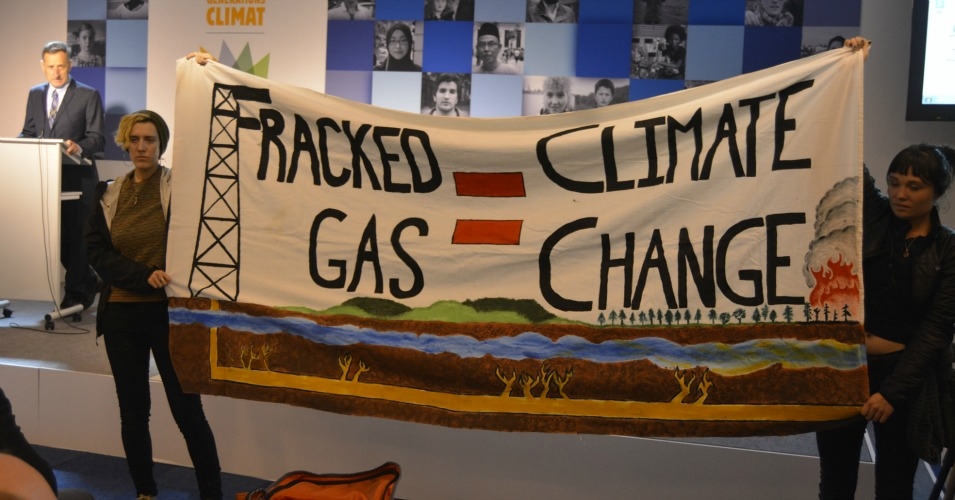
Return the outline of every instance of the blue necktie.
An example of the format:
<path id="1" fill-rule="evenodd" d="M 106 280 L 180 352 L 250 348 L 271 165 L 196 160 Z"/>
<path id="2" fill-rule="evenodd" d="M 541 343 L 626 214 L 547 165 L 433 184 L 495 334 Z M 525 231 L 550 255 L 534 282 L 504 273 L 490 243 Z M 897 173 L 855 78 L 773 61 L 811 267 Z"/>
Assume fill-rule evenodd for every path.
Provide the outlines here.
<path id="1" fill-rule="evenodd" d="M 56 116 L 58 105 L 58 92 L 54 89 L 51 104 L 49 114 L 49 125 L 51 130 Z"/>

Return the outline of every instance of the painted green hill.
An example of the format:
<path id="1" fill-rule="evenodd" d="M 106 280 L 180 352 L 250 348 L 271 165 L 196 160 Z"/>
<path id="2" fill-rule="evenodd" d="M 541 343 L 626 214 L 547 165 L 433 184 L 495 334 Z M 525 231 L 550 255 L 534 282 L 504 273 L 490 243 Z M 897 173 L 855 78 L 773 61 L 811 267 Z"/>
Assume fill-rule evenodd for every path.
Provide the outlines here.
<path id="1" fill-rule="evenodd" d="M 532 323 L 561 322 L 560 318 L 547 311 L 535 301 L 530 299 L 486 298 L 466 301 L 462 303 L 455 301 L 440 301 L 424 308 L 410 308 L 402 304 L 387 299 L 364 297 L 356 297 L 348 300 L 340 305 L 319 311 L 302 307 L 284 307 L 280 309 L 293 310 L 312 314 L 333 315 L 348 315 L 369 318 L 424 321 L 442 321 L 458 323 L 469 322 L 519 323 Z"/>
<path id="2" fill-rule="evenodd" d="M 478 312 L 492 312 L 496 311 L 501 312 L 509 311 L 514 312 L 522 316 L 532 323 L 541 323 L 556 319 L 557 317 L 546 310 L 535 301 L 530 299 L 488 298 L 473 300 L 467 300 L 463 304 L 471 307 Z"/>

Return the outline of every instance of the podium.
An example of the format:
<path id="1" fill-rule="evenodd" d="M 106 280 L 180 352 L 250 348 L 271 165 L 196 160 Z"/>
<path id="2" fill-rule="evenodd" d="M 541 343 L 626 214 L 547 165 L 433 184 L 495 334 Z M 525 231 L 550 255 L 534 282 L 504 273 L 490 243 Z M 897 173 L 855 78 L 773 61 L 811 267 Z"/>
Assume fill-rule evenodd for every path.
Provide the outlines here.
<path id="1" fill-rule="evenodd" d="M 62 139 L 0 138 L 0 220 L 5 233 L 0 250 L 0 303 L 13 299 L 53 301 L 55 311 L 47 316 L 47 329 L 51 329 L 53 316 L 60 317 L 81 312 L 83 306 L 75 306 L 78 310 L 59 310 L 55 308 L 63 292 L 60 249 L 61 200 L 79 199 L 80 192 L 61 192 L 61 165 L 65 162 L 85 162 L 86 160 L 64 156 L 61 151 Z M 4 305 L 4 316 L 10 315 L 9 309 Z"/>

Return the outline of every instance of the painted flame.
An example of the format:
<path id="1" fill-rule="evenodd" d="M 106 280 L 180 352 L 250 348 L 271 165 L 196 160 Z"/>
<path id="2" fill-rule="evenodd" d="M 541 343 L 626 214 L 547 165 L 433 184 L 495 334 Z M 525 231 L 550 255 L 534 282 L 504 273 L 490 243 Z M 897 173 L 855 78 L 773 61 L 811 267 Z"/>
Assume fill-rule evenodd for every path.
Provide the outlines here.
<path id="1" fill-rule="evenodd" d="M 859 317 L 861 306 L 861 297 L 859 276 L 853 272 L 853 263 L 844 263 L 840 255 L 837 259 L 830 259 L 827 265 L 820 268 L 810 270 L 816 283 L 810 294 L 809 304 L 813 307 L 822 307 L 827 303 L 832 312 L 843 320 L 843 308 L 847 310 L 851 317 Z"/>

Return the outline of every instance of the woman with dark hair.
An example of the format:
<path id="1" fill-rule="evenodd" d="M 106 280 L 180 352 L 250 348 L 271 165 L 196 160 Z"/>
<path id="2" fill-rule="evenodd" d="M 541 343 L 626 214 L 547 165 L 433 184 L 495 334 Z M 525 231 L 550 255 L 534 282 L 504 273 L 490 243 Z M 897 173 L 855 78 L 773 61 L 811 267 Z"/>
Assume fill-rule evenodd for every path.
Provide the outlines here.
<path id="1" fill-rule="evenodd" d="M 385 42 L 389 53 L 388 57 L 383 64 L 378 65 L 373 69 L 383 71 L 421 71 L 421 67 L 413 62 L 412 57 L 414 50 L 414 43 L 411 28 L 405 24 L 399 22 L 390 26 L 386 33 Z"/>
<path id="2" fill-rule="evenodd" d="M 817 433 L 821 472 L 820 499 L 853 498 L 857 481 L 860 449 L 867 423 L 872 421 L 875 435 L 875 490 L 877 498 L 911 498 L 919 458 L 937 462 L 942 448 L 940 423 L 925 420 L 932 414 L 952 417 L 951 398 L 943 399 L 952 365 L 952 345 L 955 320 L 955 232 L 941 224 L 936 204 L 952 184 L 955 152 L 950 146 L 911 145 L 899 152 L 889 165 L 887 176 L 888 194 L 884 195 L 875 185 L 875 181 L 865 168 L 863 212 L 863 278 L 866 286 L 865 307 L 866 348 L 870 396 L 860 411 L 860 417 L 845 426 Z"/>
<path id="3" fill-rule="evenodd" d="M 845 426 L 817 433 L 821 472 L 820 499 L 853 498 L 857 481 L 860 449 L 868 422 L 873 423 L 875 443 L 875 498 L 911 498 L 919 458 L 937 463 L 943 444 L 943 426 L 929 415 L 954 418 L 947 382 L 952 366 L 952 345 L 955 320 L 955 232 L 941 224 L 936 204 L 952 184 L 955 152 L 951 147 L 921 144 L 910 146 L 899 152 L 889 165 L 887 176 L 888 194 L 884 195 L 875 185 L 875 181 L 865 168 L 863 211 L 863 277 L 865 284 L 865 336 L 870 396 L 860 411 L 860 417 Z"/>
<path id="4" fill-rule="evenodd" d="M 889 192 L 882 194 L 866 167 L 863 182 L 863 278 L 865 285 L 865 342 L 870 396 L 860 409 L 860 416 L 843 426 L 816 433 L 820 462 L 819 499 L 853 499 L 857 483 L 860 451 L 868 422 L 873 424 L 875 447 L 875 498 L 912 498 L 914 479 L 920 459 L 937 463 L 942 447 L 953 438 L 944 431 L 951 429 L 955 411 L 948 382 L 952 369 L 952 345 L 955 321 L 955 231 L 941 224 L 936 204 L 952 185 L 955 151 L 951 147 L 919 144 L 904 148 L 891 160 L 886 177 Z M 868 50 L 868 41 L 857 37 L 846 42 L 848 48 Z"/>
<path id="5" fill-rule="evenodd" d="M 203 410 L 200 395 L 183 393 L 174 369 L 169 348 L 168 302 L 165 289 L 173 277 L 165 271 L 166 245 L 171 196 L 171 170 L 159 163 L 169 141 L 169 129 L 161 116 L 149 110 L 141 110 L 125 116 L 120 120 L 115 137 L 116 144 L 128 153 L 133 169 L 110 184 L 103 182 L 97 187 L 97 202 L 85 233 L 90 264 L 106 284 L 99 299 L 97 315 L 97 333 L 103 336 L 118 398 L 122 440 L 128 467 L 139 499 L 152 499 L 158 493 L 153 471 L 152 443 L 149 429 L 150 405 L 149 359 L 151 354 L 155 361 L 172 415 L 185 440 L 195 471 L 201 499 L 222 499 L 221 470 L 214 436 Z M 206 57 L 194 56 L 201 63 Z"/>

